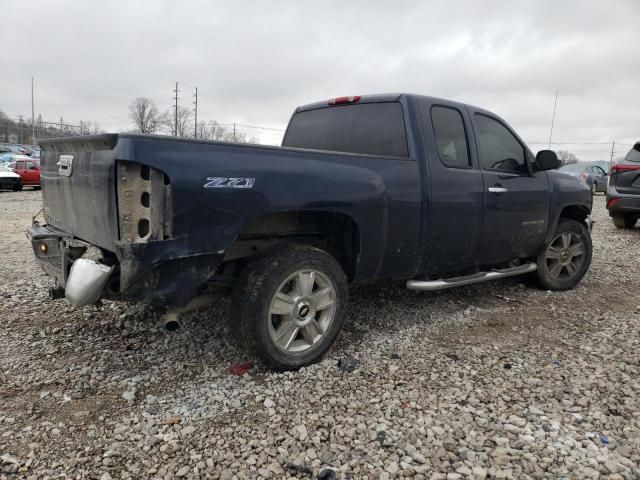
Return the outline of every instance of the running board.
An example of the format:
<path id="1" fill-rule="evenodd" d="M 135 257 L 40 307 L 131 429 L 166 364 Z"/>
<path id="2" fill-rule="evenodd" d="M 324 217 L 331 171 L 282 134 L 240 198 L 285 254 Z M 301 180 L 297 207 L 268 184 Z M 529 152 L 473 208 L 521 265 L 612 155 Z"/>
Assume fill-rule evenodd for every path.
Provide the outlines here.
<path id="1" fill-rule="evenodd" d="M 427 281 L 415 280 L 408 280 L 406 284 L 408 289 L 424 291 L 434 291 L 472 284 L 529 273 L 537 270 L 537 263 L 528 263 L 520 266 L 503 269 L 496 269 L 486 272 L 480 272 L 475 274 L 445 279 Z"/>

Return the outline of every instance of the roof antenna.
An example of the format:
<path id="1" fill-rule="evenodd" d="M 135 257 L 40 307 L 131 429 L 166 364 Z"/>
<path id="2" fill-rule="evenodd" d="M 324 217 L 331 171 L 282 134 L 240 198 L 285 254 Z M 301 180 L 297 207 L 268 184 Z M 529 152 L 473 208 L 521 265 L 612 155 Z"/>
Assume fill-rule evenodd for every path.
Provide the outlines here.
<path id="1" fill-rule="evenodd" d="M 550 133 L 548 148 L 549 150 L 552 142 L 552 137 L 556 112 L 557 103 L 558 97 L 558 90 L 556 90 L 556 92 L 554 106 L 552 119 Z"/>

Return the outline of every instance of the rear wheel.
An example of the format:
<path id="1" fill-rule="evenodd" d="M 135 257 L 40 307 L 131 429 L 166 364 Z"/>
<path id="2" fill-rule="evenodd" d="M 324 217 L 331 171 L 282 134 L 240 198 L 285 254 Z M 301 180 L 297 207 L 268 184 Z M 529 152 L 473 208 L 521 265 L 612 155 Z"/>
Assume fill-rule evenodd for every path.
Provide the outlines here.
<path id="1" fill-rule="evenodd" d="M 638 220 L 637 216 L 629 214 L 620 214 L 612 216 L 612 220 L 615 226 L 620 229 L 630 229 L 634 227 Z"/>
<path id="2" fill-rule="evenodd" d="M 590 234 L 582 223 L 572 219 L 563 219 L 559 223 L 551 240 L 537 260 L 537 273 L 538 279 L 543 286 L 550 290 L 565 290 L 573 288 L 585 275 L 590 265 L 592 253 L 592 244 Z"/>
<path id="3" fill-rule="evenodd" d="M 330 254 L 313 247 L 302 245 L 290 245 L 277 248 L 265 256 L 252 261 L 245 269 L 233 291 L 233 328 L 242 344 L 257 354 L 268 367 L 278 370 L 291 370 L 316 362 L 328 351 L 337 338 L 344 324 L 344 315 L 348 297 L 347 280 L 339 264 Z"/>

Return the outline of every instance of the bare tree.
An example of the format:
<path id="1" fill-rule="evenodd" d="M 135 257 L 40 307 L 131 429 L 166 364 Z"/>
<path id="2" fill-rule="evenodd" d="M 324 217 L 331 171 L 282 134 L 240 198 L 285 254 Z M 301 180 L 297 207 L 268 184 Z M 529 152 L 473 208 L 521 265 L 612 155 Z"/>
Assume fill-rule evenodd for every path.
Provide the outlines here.
<path id="1" fill-rule="evenodd" d="M 558 157 L 563 165 L 567 165 L 574 164 L 578 163 L 578 159 L 574 153 L 564 150 L 560 150 L 556 153 L 558 153 Z"/>
<path id="2" fill-rule="evenodd" d="M 176 120 L 175 113 L 173 110 L 165 112 L 162 116 L 162 123 L 172 135 L 180 137 L 193 137 L 193 114 L 192 110 L 186 107 L 179 107 L 177 111 L 177 123 Z M 176 125 L 177 127 L 177 133 L 176 130 Z"/>
<path id="3" fill-rule="evenodd" d="M 138 97 L 129 105 L 129 117 L 134 124 L 139 133 L 146 134 L 152 134 L 156 132 L 162 121 L 162 117 L 159 112 L 153 101 L 144 97 Z"/>

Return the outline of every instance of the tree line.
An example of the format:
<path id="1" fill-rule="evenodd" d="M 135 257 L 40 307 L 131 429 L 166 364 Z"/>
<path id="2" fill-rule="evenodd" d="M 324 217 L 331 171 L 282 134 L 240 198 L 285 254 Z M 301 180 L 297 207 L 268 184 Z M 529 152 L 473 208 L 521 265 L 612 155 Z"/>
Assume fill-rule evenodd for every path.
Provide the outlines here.
<path id="1" fill-rule="evenodd" d="M 200 121 L 195 126 L 193 111 L 186 107 L 178 107 L 176 115 L 176 110 L 161 112 L 150 98 L 138 97 L 129 106 L 129 117 L 134 127 L 133 131 L 142 134 L 166 134 L 186 138 L 196 137 L 200 139 L 244 143 L 258 143 L 258 138 L 254 137 L 219 124 L 215 121 Z"/>
<path id="2" fill-rule="evenodd" d="M 31 118 L 24 118 L 20 117 L 16 120 L 12 119 L 0 109 L 0 142 L 24 144 L 35 144 L 37 139 L 102 133 L 102 129 L 98 123 L 94 121 L 86 121 L 82 120 L 76 125 L 72 125 L 67 123 L 61 118 L 59 122 L 48 122 L 43 120 L 42 115 L 39 114 L 35 121 L 35 126 L 32 122 Z"/>

